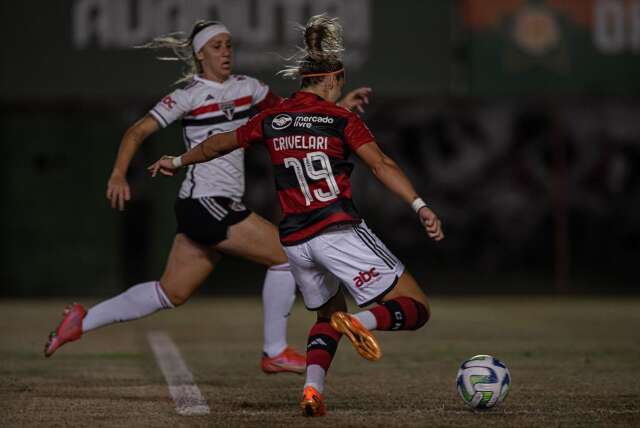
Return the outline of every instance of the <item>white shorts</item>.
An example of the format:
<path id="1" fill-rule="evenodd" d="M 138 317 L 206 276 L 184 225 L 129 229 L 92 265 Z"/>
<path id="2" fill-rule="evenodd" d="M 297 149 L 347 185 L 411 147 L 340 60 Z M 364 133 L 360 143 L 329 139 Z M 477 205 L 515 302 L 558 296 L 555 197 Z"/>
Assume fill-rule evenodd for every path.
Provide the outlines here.
<path id="1" fill-rule="evenodd" d="M 333 226 L 310 240 L 300 244 L 291 246 L 284 246 L 294 277 L 303 296 L 305 306 L 311 310 L 317 310 L 338 293 L 341 281 L 359 306 L 365 306 L 379 299 L 393 288 L 404 271 L 404 266 L 371 231 L 363 221 L 358 225 L 349 224 Z"/>

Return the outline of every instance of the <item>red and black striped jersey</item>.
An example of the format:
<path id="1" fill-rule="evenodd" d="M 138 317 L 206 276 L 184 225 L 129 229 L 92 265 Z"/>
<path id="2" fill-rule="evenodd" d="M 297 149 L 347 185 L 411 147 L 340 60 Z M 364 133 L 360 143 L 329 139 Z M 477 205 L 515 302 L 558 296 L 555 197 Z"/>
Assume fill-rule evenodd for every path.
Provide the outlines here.
<path id="1" fill-rule="evenodd" d="M 236 130 L 237 139 L 242 147 L 264 142 L 268 150 L 274 170 L 275 183 L 284 218 L 279 225 L 282 245 L 294 245 L 312 238 L 331 225 L 343 223 L 359 223 L 361 219 L 352 201 L 350 177 L 354 165 L 348 160 L 350 152 L 367 143 L 374 142 L 374 137 L 361 119 L 355 114 L 312 93 L 300 91 L 277 105 L 255 116 L 247 123 Z"/>

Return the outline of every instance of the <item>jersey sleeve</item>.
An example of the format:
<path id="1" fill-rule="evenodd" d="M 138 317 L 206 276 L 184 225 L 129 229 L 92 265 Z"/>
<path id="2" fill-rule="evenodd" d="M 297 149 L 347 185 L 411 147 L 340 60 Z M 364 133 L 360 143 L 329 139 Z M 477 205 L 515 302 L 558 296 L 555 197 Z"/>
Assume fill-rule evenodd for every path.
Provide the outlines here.
<path id="1" fill-rule="evenodd" d="M 363 145 L 375 141 L 374 136 L 364 122 L 355 114 L 350 114 L 347 125 L 344 132 L 346 144 L 354 151 Z"/>
<path id="2" fill-rule="evenodd" d="M 242 126 L 236 129 L 236 137 L 238 142 L 241 147 L 246 148 L 253 144 L 260 143 L 263 139 L 263 125 L 262 127 L 264 117 L 261 113 L 252 118 L 246 123 Z"/>
<path id="3" fill-rule="evenodd" d="M 191 105 L 189 94 L 184 89 L 178 89 L 163 98 L 151 109 L 149 113 L 163 128 L 177 120 L 186 114 L 190 109 L 190 103 Z"/>
<path id="4" fill-rule="evenodd" d="M 266 109 L 274 106 L 279 104 L 283 99 L 270 90 L 269 86 L 262 82 L 256 79 L 252 79 L 253 87 L 253 94 L 252 96 L 253 104 L 257 109 L 258 111 L 262 111 Z"/>

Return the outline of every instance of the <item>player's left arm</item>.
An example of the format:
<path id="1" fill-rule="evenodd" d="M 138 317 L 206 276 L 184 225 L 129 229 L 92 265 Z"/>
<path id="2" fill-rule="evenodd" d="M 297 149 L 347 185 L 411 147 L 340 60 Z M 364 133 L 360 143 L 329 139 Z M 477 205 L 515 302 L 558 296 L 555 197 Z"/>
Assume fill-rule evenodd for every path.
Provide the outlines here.
<path id="1" fill-rule="evenodd" d="M 283 100 L 280 96 L 273 92 L 267 84 L 255 78 L 248 78 L 248 82 L 252 95 L 253 103 L 252 107 L 259 112 L 261 112 L 278 104 Z"/>
<path id="2" fill-rule="evenodd" d="M 418 195 L 409 179 L 400 168 L 393 160 L 383 153 L 379 146 L 374 141 L 358 146 L 355 152 L 370 169 L 375 176 L 390 190 L 399 196 L 410 205 L 417 213 L 429 236 L 438 242 L 444 238 L 441 222 L 437 215 L 430 209 Z"/>
<path id="3" fill-rule="evenodd" d="M 154 178 L 158 173 L 169 176 L 173 176 L 178 168 L 192 164 L 206 162 L 231 152 L 241 147 L 235 131 L 213 135 L 198 145 L 181 155 L 176 157 L 172 156 L 164 156 L 147 168 Z"/>
<path id="4" fill-rule="evenodd" d="M 283 100 L 280 96 L 276 94 L 267 87 L 267 91 L 265 95 L 261 98 L 259 102 L 255 103 L 255 107 L 259 113 L 260 112 L 272 107 L 276 106 L 278 104 Z"/>
<path id="5" fill-rule="evenodd" d="M 358 110 L 358 112 L 363 113 L 364 111 L 364 105 L 369 104 L 369 96 L 371 95 L 372 89 L 369 87 L 360 87 L 348 93 L 340 100 L 336 104 L 339 106 L 351 111 Z"/>

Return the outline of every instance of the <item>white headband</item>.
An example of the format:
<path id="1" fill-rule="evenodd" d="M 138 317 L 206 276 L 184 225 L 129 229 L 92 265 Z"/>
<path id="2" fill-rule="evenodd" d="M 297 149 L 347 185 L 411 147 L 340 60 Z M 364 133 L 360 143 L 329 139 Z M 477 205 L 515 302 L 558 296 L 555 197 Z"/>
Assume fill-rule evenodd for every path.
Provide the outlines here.
<path id="1" fill-rule="evenodd" d="M 230 34 L 230 32 L 224 25 L 220 24 L 215 24 L 206 27 L 195 35 L 193 39 L 193 49 L 196 53 L 201 50 L 204 45 L 212 38 L 220 34 L 225 33 Z"/>

